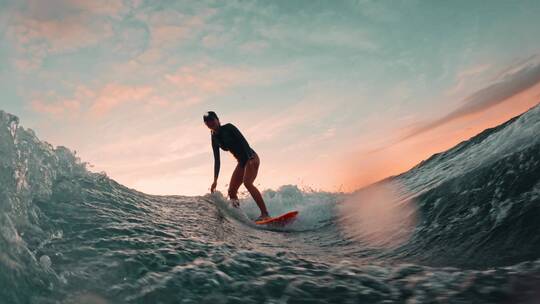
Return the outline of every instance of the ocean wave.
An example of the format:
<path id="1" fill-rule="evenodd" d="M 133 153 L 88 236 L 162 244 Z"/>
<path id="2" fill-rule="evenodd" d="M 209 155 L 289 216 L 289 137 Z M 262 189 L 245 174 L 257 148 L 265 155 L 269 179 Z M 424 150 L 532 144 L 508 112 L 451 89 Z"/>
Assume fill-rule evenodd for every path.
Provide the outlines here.
<path id="1" fill-rule="evenodd" d="M 202 196 L 159 196 L 142 193 L 119 184 L 102 173 L 90 172 L 75 153 L 64 147 L 54 147 L 38 139 L 32 130 L 21 128 L 15 116 L 0 111 L 0 285 L 0 303 L 196 303 L 205 302 L 238 303 L 316 302 L 417 303 L 447 302 L 458 303 L 523 303 L 540 299 L 540 236 L 540 158 L 540 105 L 524 114 L 430 158 L 409 171 L 351 193 L 335 193 L 302 189 L 293 184 L 262 192 L 272 216 L 296 209 L 300 215 L 291 225 L 278 229 L 268 229 L 252 224 L 259 211 L 253 199 L 243 196 L 239 209 L 231 207 L 227 199 L 219 192 Z"/>

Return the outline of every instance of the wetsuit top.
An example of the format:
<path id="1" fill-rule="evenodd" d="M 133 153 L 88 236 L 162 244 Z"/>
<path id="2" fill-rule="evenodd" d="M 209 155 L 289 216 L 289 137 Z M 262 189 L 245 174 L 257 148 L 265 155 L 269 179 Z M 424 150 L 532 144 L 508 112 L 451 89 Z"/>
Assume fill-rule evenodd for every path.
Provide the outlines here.
<path id="1" fill-rule="evenodd" d="M 250 146 L 239 130 L 231 123 L 221 125 L 217 132 L 211 131 L 211 139 L 215 163 L 214 172 L 216 178 L 219 173 L 220 159 L 219 148 L 231 152 L 238 161 L 241 167 L 244 167 L 248 159 L 254 156 L 255 152 Z"/>

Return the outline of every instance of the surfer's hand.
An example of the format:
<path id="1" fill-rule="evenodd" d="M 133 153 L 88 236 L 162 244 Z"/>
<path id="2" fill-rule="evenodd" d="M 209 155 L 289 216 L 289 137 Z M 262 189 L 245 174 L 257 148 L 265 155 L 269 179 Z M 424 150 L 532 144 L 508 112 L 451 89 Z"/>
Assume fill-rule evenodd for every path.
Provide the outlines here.
<path id="1" fill-rule="evenodd" d="M 218 182 L 214 181 L 211 186 L 210 191 L 212 193 L 214 192 L 217 185 L 217 183 Z"/>

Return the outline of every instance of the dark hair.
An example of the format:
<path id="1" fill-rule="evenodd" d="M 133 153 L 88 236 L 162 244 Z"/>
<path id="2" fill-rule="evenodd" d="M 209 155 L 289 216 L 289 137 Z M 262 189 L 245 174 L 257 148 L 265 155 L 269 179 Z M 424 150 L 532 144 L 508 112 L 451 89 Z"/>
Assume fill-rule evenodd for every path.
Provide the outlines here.
<path id="1" fill-rule="evenodd" d="M 204 122 L 214 119 L 220 120 L 219 119 L 217 115 L 214 111 L 209 111 L 203 115 L 203 121 L 206 121 Z"/>

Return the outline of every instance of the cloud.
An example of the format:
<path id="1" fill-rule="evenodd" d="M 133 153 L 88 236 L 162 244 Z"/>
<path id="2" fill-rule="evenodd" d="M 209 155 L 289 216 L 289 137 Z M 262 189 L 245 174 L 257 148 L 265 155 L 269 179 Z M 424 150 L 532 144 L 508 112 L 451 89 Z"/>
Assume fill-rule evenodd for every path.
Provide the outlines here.
<path id="1" fill-rule="evenodd" d="M 127 178 L 146 179 L 157 176 L 170 176 L 181 173 L 189 168 L 199 166 L 203 160 L 211 160 L 211 149 L 209 145 L 208 131 L 198 118 L 196 120 L 191 118 L 181 121 L 169 127 L 146 130 L 146 132 L 141 132 L 135 129 L 129 129 L 123 134 L 113 134 L 113 137 L 99 145 L 92 146 L 87 152 L 87 157 L 109 171 Z"/>
<path id="2" fill-rule="evenodd" d="M 10 8 L 10 20 L 6 32 L 7 42 L 11 43 L 17 55 L 14 59 L 14 65 L 24 72 L 39 68 L 42 62 L 47 56 L 69 52 L 94 45 L 114 35 L 111 19 L 118 18 L 125 11 L 124 2 L 120 0 L 107 1 L 103 0 L 93 1 L 71 0 L 53 0 L 49 1 L 29 0 L 20 3 L 16 6 Z"/>
<path id="3" fill-rule="evenodd" d="M 243 68 L 220 66 L 216 66 L 204 63 L 198 63 L 200 64 L 182 67 L 175 72 L 167 75 L 165 77 L 167 81 L 174 85 L 177 90 L 184 92 L 196 92 L 212 94 L 219 93 L 230 87 L 250 83 L 253 78 L 253 73 L 247 69 Z"/>
<path id="4" fill-rule="evenodd" d="M 467 81 L 473 77 L 476 77 L 490 69 L 492 65 L 490 64 L 479 64 L 481 65 L 476 65 L 462 71 L 457 74 L 457 80 L 456 84 L 445 92 L 448 95 L 453 95 L 459 92 L 463 88 Z"/>
<path id="5" fill-rule="evenodd" d="M 73 96 L 66 98 L 58 96 L 56 92 L 52 91 L 42 94 L 34 94 L 30 103 L 30 109 L 36 112 L 52 116 L 57 118 L 61 118 L 67 115 L 71 117 L 77 117 L 80 113 L 86 99 L 95 96 L 94 92 L 83 86 L 78 86 L 74 91 Z"/>
<path id="6" fill-rule="evenodd" d="M 532 87 L 536 84 L 540 82 L 540 63 L 536 60 L 532 60 L 517 70 L 508 69 L 508 72 L 501 76 L 498 82 L 492 84 L 472 94 L 463 100 L 463 105 L 445 116 L 429 123 L 422 125 L 414 129 L 407 135 L 400 140 L 404 140 L 418 135 L 465 116 L 483 111 L 503 102 L 511 97 Z"/>
<path id="7" fill-rule="evenodd" d="M 188 27 L 167 25 L 157 26 L 152 28 L 151 31 L 152 43 L 153 47 L 162 47 L 167 45 L 171 45 L 178 44 L 179 40 L 183 40 L 189 37 L 191 33 L 192 33 Z"/>
<path id="8" fill-rule="evenodd" d="M 258 134 L 251 142 L 256 143 L 272 142 L 278 139 L 284 142 L 284 138 L 297 138 L 283 150 L 295 149 L 308 146 L 321 140 L 329 139 L 335 136 L 336 129 L 332 127 L 322 127 L 321 133 L 317 133 L 322 126 L 318 126 L 326 117 L 331 116 L 334 111 L 340 108 L 340 102 L 328 103 L 319 103 L 316 98 L 325 99 L 325 96 L 323 92 L 316 90 L 308 93 L 301 101 L 288 106 L 284 106 L 278 111 L 272 114 L 268 114 L 268 110 L 259 110 L 242 114 L 243 117 L 251 117 L 255 122 L 248 122 L 249 126 L 246 130 L 246 134 Z M 313 130 L 313 134 L 306 136 L 301 131 L 302 127 L 308 127 Z M 264 129 L 264 132 L 259 131 Z"/>
<path id="9" fill-rule="evenodd" d="M 37 100 L 32 100 L 30 106 L 34 111 L 51 115 L 58 117 L 63 117 L 63 116 L 74 112 L 78 112 L 80 109 L 80 102 L 76 100 L 64 100 L 59 102 L 53 103 L 49 103 L 39 99 Z"/>
<path id="10" fill-rule="evenodd" d="M 98 15 L 113 16 L 117 16 L 124 9 L 124 5 L 122 0 L 94 0 L 90 1 L 84 0 L 68 0 L 72 5 L 78 8 L 92 13 Z"/>
<path id="11" fill-rule="evenodd" d="M 32 110 L 41 113 L 56 117 L 60 117 L 65 114 L 76 116 L 84 115 L 95 118 L 104 116 L 116 108 L 120 107 L 127 103 L 143 101 L 152 93 L 152 88 L 148 86 L 132 86 L 110 83 L 96 90 L 81 85 L 76 88 L 72 97 L 60 97 L 53 93 L 46 94 L 40 97 L 36 97 L 30 104 Z"/>
<path id="12" fill-rule="evenodd" d="M 126 9 L 126 4 L 130 1 L 114 0 L 94 0 L 90 1 L 80 0 L 49 0 L 45 1 L 39 0 L 27 0 L 25 1 L 21 1 L 25 14 L 33 18 L 40 20 L 48 20 L 55 19 L 60 20 L 66 16 L 75 15 L 95 15 L 112 17 L 116 17 Z"/>
<path id="13" fill-rule="evenodd" d="M 379 47 L 371 37 L 367 31 L 360 29 L 341 28 L 335 27 L 329 27 L 322 25 L 314 25 L 318 30 L 306 30 L 294 25 L 286 24 L 277 24 L 271 27 L 265 27 L 260 29 L 260 35 L 270 42 L 275 41 L 282 43 L 284 45 L 298 47 L 299 44 L 315 47 L 346 48 L 350 48 L 358 50 L 371 51 L 377 50 Z"/>
<path id="14" fill-rule="evenodd" d="M 148 86 L 138 87 L 129 86 L 114 84 L 107 84 L 100 92 L 90 108 L 90 113 L 95 116 L 101 116 L 122 105 L 129 102 L 139 101 L 149 96 L 152 91 L 152 88 Z"/>
<path id="15" fill-rule="evenodd" d="M 246 67 L 236 67 L 223 65 L 213 62 L 202 62 L 183 66 L 172 72 L 154 73 L 154 66 L 130 61 L 127 65 L 115 71 L 120 77 L 122 73 L 129 75 L 136 74 L 148 74 L 147 79 L 142 84 L 132 85 L 113 82 L 98 84 L 90 86 L 80 85 L 73 89 L 73 94 L 61 96 L 57 94 L 45 93 L 35 94 L 30 108 L 36 112 L 56 117 L 69 112 L 82 118 L 101 118 L 106 116 L 116 109 L 124 107 L 129 104 L 130 110 L 142 113 L 162 111 L 164 107 L 171 113 L 189 106 L 203 102 L 213 97 L 227 93 L 231 89 L 246 85 L 267 84 L 268 80 L 281 75 L 287 71 L 280 69 L 256 70 Z"/>
<path id="16" fill-rule="evenodd" d="M 27 50 L 32 51 L 32 45 L 40 44 L 45 47 L 48 53 L 59 53 L 76 49 L 94 44 L 104 38 L 112 35 L 112 27 L 108 24 L 100 24 L 90 21 L 72 18 L 67 18 L 63 20 L 46 20 L 24 19 L 19 20 L 18 24 L 13 27 L 13 31 L 14 37 L 19 45 Z"/>
<path id="17" fill-rule="evenodd" d="M 151 42 L 150 49 L 175 46 L 184 42 L 196 36 L 198 32 L 204 29 L 208 19 L 216 13 L 215 9 L 204 8 L 191 15 L 185 14 L 181 12 L 172 10 L 167 10 L 148 12 L 142 12 L 137 15 L 137 19 L 147 24 L 149 30 L 151 35 Z"/>

